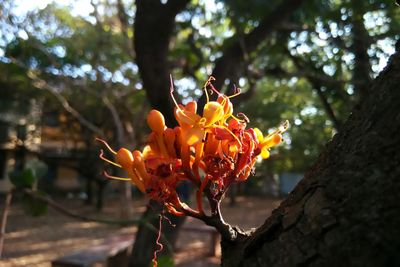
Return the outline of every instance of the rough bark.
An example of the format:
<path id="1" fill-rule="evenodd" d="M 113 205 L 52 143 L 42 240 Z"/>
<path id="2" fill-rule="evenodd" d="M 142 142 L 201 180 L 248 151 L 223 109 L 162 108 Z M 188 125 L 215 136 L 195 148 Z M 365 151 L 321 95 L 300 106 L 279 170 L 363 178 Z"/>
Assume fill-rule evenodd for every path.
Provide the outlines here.
<path id="1" fill-rule="evenodd" d="M 400 44 L 397 43 L 397 53 L 391 59 L 389 65 L 371 85 L 370 95 L 357 105 L 340 132 L 333 138 L 312 168 L 306 173 L 304 178 L 290 195 L 272 214 L 261 227 L 248 237 L 241 235 L 234 243 L 222 239 L 222 265 L 231 267 L 242 266 L 400 266 L 400 215 L 400 178 L 400 136 L 397 131 L 400 127 L 400 114 L 399 110 L 400 94 L 398 87 L 400 80 Z"/>

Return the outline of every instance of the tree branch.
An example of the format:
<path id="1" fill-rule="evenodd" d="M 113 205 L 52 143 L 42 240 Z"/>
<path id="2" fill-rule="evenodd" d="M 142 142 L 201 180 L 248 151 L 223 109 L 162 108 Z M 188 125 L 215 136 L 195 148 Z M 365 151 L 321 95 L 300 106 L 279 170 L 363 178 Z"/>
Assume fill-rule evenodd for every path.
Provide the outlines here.
<path id="1" fill-rule="evenodd" d="M 129 36 L 128 31 L 130 24 L 129 26 L 128 18 L 127 13 L 126 15 L 124 4 L 122 0 L 117 0 L 116 7 L 117 5 L 117 13 L 119 21 L 121 25 L 121 30 L 126 40 L 126 49 L 129 55 L 133 58 L 135 57 L 135 53 L 133 48 L 132 45 L 132 41 L 130 37 Z"/>
<path id="2" fill-rule="evenodd" d="M 288 51 L 286 52 L 292 60 L 296 67 L 300 70 L 304 70 L 311 69 L 311 71 L 306 71 L 304 75 L 309 81 L 314 89 L 317 93 L 321 101 L 325 111 L 327 115 L 333 123 L 336 130 L 340 130 L 342 125 L 341 121 L 337 117 L 322 89 L 323 85 L 320 79 L 309 73 L 318 72 L 320 75 L 328 77 L 322 70 L 318 69 L 312 63 L 303 61 L 302 59 L 293 55 Z M 341 90 L 337 88 L 338 83 L 336 83 L 336 90 L 339 94 Z M 348 103 L 348 98 L 343 100 Z M 325 87 L 329 87 L 329 83 L 328 85 Z M 340 86 L 343 85 L 339 83 Z"/>
<path id="3" fill-rule="evenodd" d="M 123 146 L 125 142 L 124 128 L 120 117 L 116 108 L 106 96 L 104 96 L 103 95 L 102 100 L 104 104 L 109 110 L 113 119 L 115 126 L 117 134 L 117 141 L 120 146 Z"/>
<path id="4" fill-rule="evenodd" d="M 59 93 L 57 89 L 50 85 L 44 80 L 37 77 L 32 73 L 28 73 L 28 77 L 33 81 L 33 85 L 38 88 L 40 89 L 44 89 L 51 93 L 60 103 L 65 110 L 69 113 L 76 119 L 85 127 L 97 135 L 104 138 L 104 134 L 101 128 L 98 127 L 92 123 L 84 117 L 76 110 L 71 106 L 66 98 L 60 93 Z"/>
<path id="5" fill-rule="evenodd" d="M 75 213 L 65 208 L 60 204 L 56 202 L 49 197 L 38 194 L 34 191 L 30 189 L 23 189 L 22 192 L 27 195 L 33 198 L 41 201 L 44 202 L 50 206 L 57 211 L 66 216 L 76 219 L 84 221 L 90 221 L 109 224 L 126 225 L 137 224 L 141 221 L 137 220 L 126 220 L 122 221 L 112 220 L 93 218 L 88 216 Z"/>
<path id="6" fill-rule="evenodd" d="M 4 207 L 1 218 L 0 231 L 0 258 L 1 260 L 3 250 L 3 246 L 5 237 L 7 221 L 12 199 L 12 191 L 11 191 L 6 194 Z"/>
<path id="7" fill-rule="evenodd" d="M 222 57 L 216 60 L 214 69 L 212 75 L 217 79 L 214 84 L 216 88 L 222 89 L 226 79 L 230 79 L 238 75 L 241 71 L 241 65 L 244 59 L 246 53 L 250 53 L 256 50 L 260 43 L 272 34 L 280 24 L 302 4 L 305 0 L 285 0 L 280 4 L 271 12 L 265 16 L 258 26 L 249 33 L 243 36 L 243 40 L 238 40 L 230 45 L 224 52 Z M 244 46 L 245 51 L 242 50 Z"/>

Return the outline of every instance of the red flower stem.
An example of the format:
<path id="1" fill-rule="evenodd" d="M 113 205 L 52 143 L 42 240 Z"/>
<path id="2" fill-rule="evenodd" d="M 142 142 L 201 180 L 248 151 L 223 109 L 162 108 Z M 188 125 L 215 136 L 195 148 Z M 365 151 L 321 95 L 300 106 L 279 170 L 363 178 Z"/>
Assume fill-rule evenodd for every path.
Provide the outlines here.
<path id="1" fill-rule="evenodd" d="M 200 219 L 205 215 L 203 214 L 202 214 L 198 211 L 195 210 L 191 208 L 186 204 L 181 202 L 179 198 L 176 196 L 172 199 L 171 206 L 171 207 L 177 211 L 180 215 L 181 212 L 185 215 Z"/>

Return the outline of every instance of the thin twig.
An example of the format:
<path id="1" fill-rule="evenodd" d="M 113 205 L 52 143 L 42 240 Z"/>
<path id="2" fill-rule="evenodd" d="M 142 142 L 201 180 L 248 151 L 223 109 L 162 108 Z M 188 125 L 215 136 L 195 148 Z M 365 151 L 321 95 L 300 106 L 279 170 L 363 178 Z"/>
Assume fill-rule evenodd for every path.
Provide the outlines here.
<path id="1" fill-rule="evenodd" d="M 122 226 L 137 224 L 143 223 L 144 221 L 139 219 L 133 220 L 111 220 L 96 218 L 91 217 L 75 213 L 65 208 L 61 205 L 53 200 L 49 197 L 41 195 L 40 195 L 36 192 L 30 189 L 23 189 L 23 193 L 31 197 L 44 202 L 46 203 L 54 209 L 62 214 L 79 220 L 96 222 L 108 224 L 114 224 Z"/>
<path id="2" fill-rule="evenodd" d="M 130 220 L 111 220 L 95 218 L 75 213 L 65 208 L 50 198 L 39 194 L 35 191 L 30 189 L 23 189 L 22 192 L 27 195 L 33 198 L 37 199 L 46 203 L 54 209 L 64 215 L 70 217 L 80 220 L 85 221 L 97 222 L 100 223 L 117 225 L 122 226 L 127 226 L 136 224 L 137 225 L 142 224 L 153 232 L 158 234 L 158 229 L 147 220 L 140 219 Z M 162 234 L 162 239 L 167 248 L 172 251 L 172 246 L 166 238 L 164 234 Z"/>
<path id="3" fill-rule="evenodd" d="M 58 89 L 48 83 L 43 79 L 39 78 L 31 69 L 24 64 L 13 57 L 9 57 L 12 63 L 13 63 L 27 71 L 27 76 L 32 82 L 34 86 L 40 89 L 46 90 L 52 94 L 60 103 L 65 110 L 81 123 L 81 125 L 87 128 L 91 131 L 95 133 L 97 136 L 104 137 L 104 134 L 102 129 L 98 127 L 87 119 L 75 109 L 71 106 L 67 99 L 60 93 Z"/>
<path id="4" fill-rule="evenodd" d="M 81 115 L 77 110 L 73 108 L 65 97 L 54 88 L 45 81 L 39 78 L 35 77 L 30 77 L 34 82 L 35 85 L 40 88 L 45 89 L 53 95 L 59 101 L 63 108 L 82 124 L 84 126 L 93 132 L 97 135 L 103 137 L 104 135 L 102 129 L 98 127 Z"/>
<path id="5" fill-rule="evenodd" d="M 12 191 L 11 191 L 6 194 L 4 210 L 3 211 L 1 219 L 0 232 L 0 258 L 2 257 L 3 247 L 6 230 L 6 227 L 9 210 L 11 205 L 12 197 Z"/>

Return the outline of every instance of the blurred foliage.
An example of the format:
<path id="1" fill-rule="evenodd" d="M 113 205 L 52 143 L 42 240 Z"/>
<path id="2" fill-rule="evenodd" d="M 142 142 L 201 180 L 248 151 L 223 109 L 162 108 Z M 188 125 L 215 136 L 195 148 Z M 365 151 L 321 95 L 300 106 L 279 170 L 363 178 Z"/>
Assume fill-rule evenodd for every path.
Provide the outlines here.
<path id="1" fill-rule="evenodd" d="M 240 104 L 235 110 L 245 112 L 252 124 L 267 132 L 288 118 L 292 126 L 285 136 L 285 144 L 273 153 L 272 160 L 259 166 L 258 175 L 286 171 L 303 172 L 317 156 L 321 148 L 334 134 L 338 128 L 321 100 L 323 96 L 339 122 L 344 122 L 352 107 L 362 96 L 358 88 L 360 83 L 354 75 L 357 64 L 357 44 L 366 44 L 366 62 L 370 77 L 375 77 L 384 65 L 390 53 L 394 52 L 394 44 L 400 29 L 400 13 L 391 0 L 373 1 L 359 1 L 339 0 L 319 1 L 308 1 L 277 29 L 272 36 L 263 41 L 255 53 L 248 53 L 244 63 L 245 69 L 237 82 L 244 92 L 253 87 L 257 89 L 255 95 L 248 101 Z M 1 3 L 2 15 L 0 19 L 0 63 L 2 96 L 1 102 L 9 103 L 3 99 L 12 99 L 18 102 L 34 98 L 41 101 L 44 113 L 56 111 L 64 115 L 79 126 L 74 128 L 83 139 L 92 141 L 93 134 L 80 124 L 54 97 L 54 92 L 61 94 L 75 110 L 94 125 L 102 129 L 109 140 L 117 140 L 116 124 L 108 102 L 116 109 L 124 129 L 125 141 L 132 144 L 143 144 L 142 132 L 148 131 L 144 125 L 145 95 L 139 76 L 139 70 L 134 62 L 133 29 L 135 5 L 132 1 L 123 1 L 122 10 L 116 5 L 116 1 L 98 0 L 90 13 L 84 16 L 74 15 L 70 7 L 54 3 L 40 10 L 36 9 L 24 14 L 17 14 L 14 1 L 6 0 Z M 169 55 L 172 74 L 176 80 L 177 90 L 183 100 L 197 99 L 202 95 L 201 86 L 211 72 L 214 63 L 231 43 L 242 38 L 260 24 L 262 19 L 282 1 L 263 1 L 259 0 L 241 1 L 222 0 L 210 1 L 195 0 L 176 17 L 176 28 Z M 358 36 L 354 25 L 360 21 L 364 35 Z M 53 89 L 46 90 L 38 84 L 37 77 Z M 0 105 L 7 110 L 7 104 Z"/>
<path id="2" fill-rule="evenodd" d="M 272 158 L 270 163 L 264 162 L 257 167 L 257 174 L 272 168 L 276 172 L 288 171 L 303 172 L 309 165 L 319 152 L 324 144 L 331 138 L 334 132 L 333 125 L 326 117 L 316 95 L 304 79 L 283 82 L 272 79 L 263 79 L 258 86 L 263 89 L 256 92 L 252 100 L 244 104 L 242 109 L 246 115 L 251 119 L 250 124 L 254 127 L 258 127 L 265 132 L 278 126 L 287 118 L 291 124 L 289 131 L 284 134 L 284 144 L 272 151 Z M 273 84 L 275 83 L 281 83 L 278 91 Z"/>
<path id="3" fill-rule="evenodd" d="M 36 178 L 34 175 L 34 171 L 31 169 L 26 169 L 22 170 L 16 170 L 10 173 L 10 180 L 15 187 L 18 188 L 32 188 L 36 180 Z"/>
<path id="4" fill-rule="evenodd" d="M 37 181 L 45 172 L 43 163 L 39 164 L 35 163 L 36 164 L 29 166 L 32 168 L 27 168 L 20 170 L 16 170 L 12 171 L 9 175 L 11 183 L 12 183 L 17 191 L 26 189 L 29 190 L 33 189 L 36 185 Z M 47 203 L 39 199 L 23 193 L 22 197 L 21 202 L 23 206 L 26 213 L 32 216 L 38 216 L 43 215 L 47 213 L 48 207 Z M 34 193 L 39 196 L 46 196 L 45 192 L 35 190 Z"/>
<path id="5" fill-rule="evenodd" d="M 40 199 L 32 197 L 27 195 L 23 195 L 22 202 L 23 207 L 26 213 L 30 215 L 35 217 L 47 214 L 48 210 L 48 206 L 47 203 Z M 39 196 L 45 197 L 46 193 L 39 191 L 38 191 L 34 193 Z"/>
<path id="6" fill-rule="evenodd" d="M 163 267 L 173 267 L 175 266 L 173 258 L 172 258 L 168 256 L 161 255 L 157 257 L 157 262 L 158 266 Z M 152 264 L 151 266 L 153 266 Z"/>

